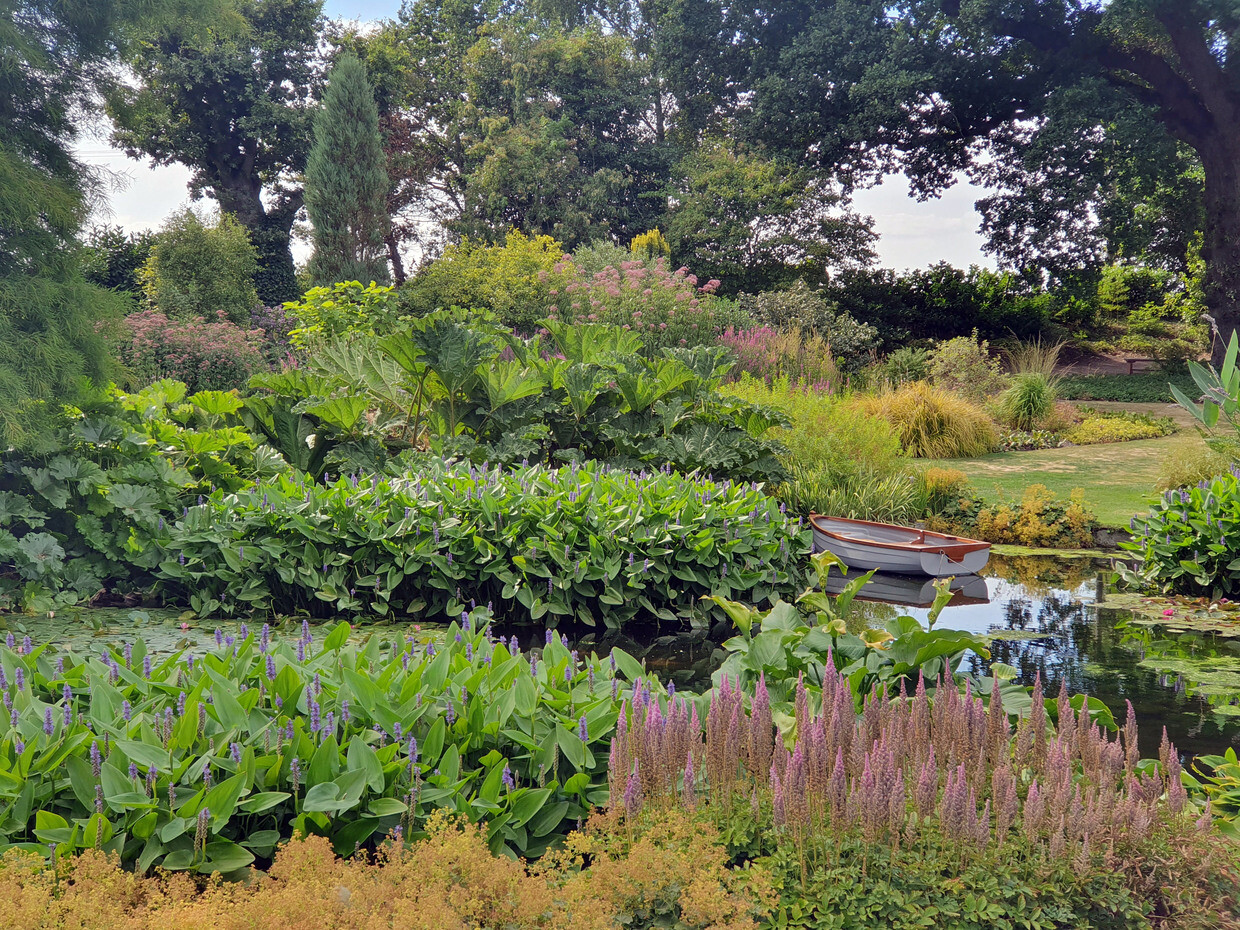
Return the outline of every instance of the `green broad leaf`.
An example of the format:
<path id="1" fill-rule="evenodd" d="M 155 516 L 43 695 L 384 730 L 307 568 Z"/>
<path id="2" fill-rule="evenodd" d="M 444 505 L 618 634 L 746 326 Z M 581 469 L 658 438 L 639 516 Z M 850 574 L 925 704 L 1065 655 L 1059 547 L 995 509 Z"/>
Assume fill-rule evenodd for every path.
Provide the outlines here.
<path id="1" fill-rule="evenodd" d="M 403 815 L 408 810 L 408 806 L 401 800 L 394 798 L 377 798 L 368 805 L 367 812 L 379 818 Z"/>
<path id="2" fill-rule="evenodd" d="M 184 849 L 180 850 L 175 850 L 167 854 L 160 863 L 160 867 L 169 871 L 183 871 L 189 869 L 194 866 L 195 860 L 195 855 L 193 849 Z"/>
<path id="3" fill-rule="evenodd" d="M 346 808 L 341 798 L 341 790 L 339 785 L 330 781 L 313 785 L 307 790 L 302 803 L 302 809 L 306 811 L 334 813 Z"/>
<path id="4" fill-rule="evenodd" d="M 307 770 L 308 784 L 327 782 L 333 780 L 339 772 L 340 764 L 338 747 L 334 737 L 329 737 L 320 744 L 312 757 Z"/>
<path id="5" fill-rule="evenodd" d="M 238 800 L 246 786 L 246 780 L 243 774 L 236 774 L 213 786 L 204 799 L 203 804 L 210 812 L 213 824 L 213 830 L 218 833 L 222 830 L 234 813 Z"/>
<path id="6" fill-rule="evenodd" d="M 237 805 L 238 809 L 246 813 L 255 814 L 262 813 L 279 805 L 292 797 L 291 793 L 270 791 L 256 794 L 249 797 Z"/>
<path id="7" fill-rule="evenodd" d="M 617 648 L 613 648 L 610 653 L 616 660 L 618 670 L 630 681 L 637 681 L 645 675 L 645 669 L 640 662 L 624 650 Z"/>
<path id="8" fill-rule="evenodd" d="M 542 809 L 551 795 L 551 790 L 547 788 L 519 788 L 511 794 L 510 815 L 512 827 L 523 825 Z"/>
<path id="9" fill-rule="evenodd" d="M 547 836 L 559 828 L 569 810 L 570 806 L 569 801 L 561 801 L 545 806 L 529 820 L 527 827 L 530 836 L 537 837 Z"/>
<path id="10" fill-rule="evenodd" d="M 360 737 L 354 736 L 349 742 L 346 754 L 346 762 L 348 769 L 364 772 L 367 784 L 374 793 L 381 794 L 385 789 L 385 780 L 382 767 L 374 750 Z"/>
<path id="11" fill-rule="evenodd" d="M 263 830 L 250 833 L 239 843 L 249 849 L 255 850 L 265 854 L 274 849 L 281 839 L 281 833 L 276 830 Z"/>
<path id="12" fill-rule="evenodd" d="M 69 827 L 68 821 L 63 817 L 50 811 L 38 810 L 35 815 L 35 827 L 36 831 L 54 829 L 63 829 Z"/>
<path id="13" fill-rule="evenodd" d="M 431 767 L 436 767 L 442 754 L 446 733 L 446 723 L 442 717 L 437 719 L 430 729 L 422 745 L 422 760 Z"/>
<path id="14" fill-rule="evenodd" d="M 170 753 L 158 744 L 153 744 L 131 740 L 118 739 L 113 742 L 119 750 L 131 761 L 135 763 L 142 769 L 155 768 L 159 771 L 167 771 L 170 767 Z"/>
<path id="15" fill-rule="evenodd" d="M 351 631 L 351 625 L 347 622 L 341 622 L 329 633 L 324 642 L 322 652 L 329 652 L 337 650 L 347 643 Z"/>
<path id="16" fill-rule="evenodd" d="M 170 821 L 160 828 L 159 833 L 160 840 L 166 844 L 185 834 L 191 822 L 188 818 L 180 817 L 173 817 Z"/>
<path id="17" fill-rule="evenodd" d="M 206 844 L 204 851 L 206 861 L 197 867 L 197 871 L 206 874 L 217 872 L 228 873 L 247 867 L 255 861 L 253 853 L 236 843 L 226 840 L 218 839 Z"/>
<path id="18" fill-rule="evenodd" d="M 333 848 L 337 855 L 342 856 L 352 855 L 362 843 L 366 842 L 376 831 L 381 824 L 378 818 L 360 818 L 347 823 L 331 835 L 331 840 Z"/>

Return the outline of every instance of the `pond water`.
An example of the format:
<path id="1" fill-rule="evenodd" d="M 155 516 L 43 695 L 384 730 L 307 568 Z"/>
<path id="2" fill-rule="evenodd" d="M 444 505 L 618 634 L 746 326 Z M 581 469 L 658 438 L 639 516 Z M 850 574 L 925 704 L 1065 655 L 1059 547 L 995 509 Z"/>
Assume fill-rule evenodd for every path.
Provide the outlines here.
<path id="1" fill-rule="evenodd" d="M 1021 682 L 1029 684 L 1040 674 L 1049 695 L 1056 693 L 1062 680 L 1072 692 L 1084 692 L 1103 700 L 1121 720 L 1128 700 L 1135 706 L 1141 728 L 1141 753 L 1156 755 L 1162 726 L 1184 756 L 1219 752 L 1240 742 L 1240 641 L 1199 634 L 1170 635 L 1156 627 L 1134 625 L 1131 612 L 1109 604 L 1103 578 L 1110 566 L 1103 560 L 1041 556 L 994 557 L 982 575 L 941 613 L 937 626 L 995 635 L 991 658 L 1017 668 Z M 50 618 L 0 617 L 0 624 L 19 639 L 24 635 L 83 654 L 142 637 L 154 653 L 213 648 L 217 625 L 225 635 L 238 635 L 239 622 L 197 621 L 164 609 L 65 610 Z M 723 623 L 710 629 L 674 634 L 651 627 L 620 632 L 580 629 L 569 634 L 578 649 L 604 651 L 616 645 L 643 659 L 651 671 L 683 688 L 705 689 L 724 654 L 719 645 L 732 633 Z M 901 613 L 925 621 L 930 588 L 907 582 L 886 585 L 870 593 L 904 602 L 856 601 L 850 623 L 856 627 L 875 626 Z M 434 624 L 383 624 L 375 630 L 386 636 L 431 639 L 439 633 Z M 541 627 L 497 630 L 517 637 L 524 647 L 540 647 L 544 641 Z M 291 633 L 300 622 L 286 621 L 275 628 Z M 979 670 L 982 660 L 971 656 L 966 661 Z M 317 625 L 316 634 L 325 635 L 327 626 Z"/>

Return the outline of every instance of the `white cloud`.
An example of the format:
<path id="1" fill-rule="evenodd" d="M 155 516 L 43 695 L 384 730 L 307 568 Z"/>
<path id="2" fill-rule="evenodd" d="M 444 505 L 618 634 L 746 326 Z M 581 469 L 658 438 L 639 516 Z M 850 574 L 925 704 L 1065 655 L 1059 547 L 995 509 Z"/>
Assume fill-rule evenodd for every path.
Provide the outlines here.
<path id="1" fill-rule="evenodd" d="M 918 201 L 910 195 L 908 181 L 903 175 L 888 178 L 878 186 L 858 193 L 854 199 L 854 209 L 875 219 L 875 229 L 881 235 L 876 247 L 881 265 L 898 269 L 923 268 L 943 260 L 961 268 L 974 264 L 994 268 L 994 258 L 982 253 L 983 238 L 978 231 L 979 217 L 973 206 L 980 190 L 963 179 L 937 199 Z"/>

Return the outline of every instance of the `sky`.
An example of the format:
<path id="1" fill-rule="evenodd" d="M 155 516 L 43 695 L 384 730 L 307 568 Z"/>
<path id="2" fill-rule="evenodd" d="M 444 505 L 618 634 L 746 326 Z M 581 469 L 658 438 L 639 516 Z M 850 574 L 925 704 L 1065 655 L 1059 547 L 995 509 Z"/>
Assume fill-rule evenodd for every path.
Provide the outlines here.
<path id="1" fill-rule="evenodd" d="M 853 205 L 858 212 L 872 216 L 880 237 L 876 249 L 881 265 L 898 269 L 922 268 L 943 260 L 960 267 L 978 264 L 994 267 L 994 261 L 981 252 L 982 238 L 978 232 L 979 218 L 973 207 L 978 191 L 966 183 L 955 185 L 940 198 L 921 203 L 909 197 L 906 180 L 898 176 L 886 179 L 880 186 L 857 193 Z M 189 203 L 187 189 L 188 171 L 179 166 L 151 168 L 147 163 L 133 160 L 108 145 L 106 129 L 80 142 L 78 152 L 85 163 L 105 170 L 113 181 L 107 199 L 96 208 L 92 221 L 118 225 L 128 230 L 157 228 L 168 214 Z M 326 0 L 325 7 L 328 17 L 364 21 L 395 16 L 401 0 Z M 294 253 L 299 260 L 306 257 L 305 243 L 295 244 Z"/>

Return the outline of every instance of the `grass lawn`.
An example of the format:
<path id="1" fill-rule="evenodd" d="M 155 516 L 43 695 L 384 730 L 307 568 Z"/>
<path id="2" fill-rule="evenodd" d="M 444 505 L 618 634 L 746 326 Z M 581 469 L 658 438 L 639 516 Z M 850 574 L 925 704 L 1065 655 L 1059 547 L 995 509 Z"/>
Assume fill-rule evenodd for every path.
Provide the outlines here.
<path id="1" fill-rule="evenodd" d="M 1126 527 L 1132 515 L 1145 510 L 1164 460 L 1171 455 L 1201 447 L 1201 438 L 1192 434 L 1180 433 L 1159 439 L 1022 452 L 998 453 L 975 459 L 922 460 L 924 464 L 961 469 L 986 499 L 1005 498 L 1019 500 L 1028 485 L 1041 483 L 1060 496 L 1067 496 L 1074 488 L 1081 488 L 1103 526 Z"/>

